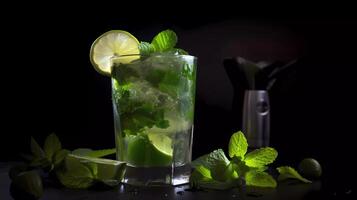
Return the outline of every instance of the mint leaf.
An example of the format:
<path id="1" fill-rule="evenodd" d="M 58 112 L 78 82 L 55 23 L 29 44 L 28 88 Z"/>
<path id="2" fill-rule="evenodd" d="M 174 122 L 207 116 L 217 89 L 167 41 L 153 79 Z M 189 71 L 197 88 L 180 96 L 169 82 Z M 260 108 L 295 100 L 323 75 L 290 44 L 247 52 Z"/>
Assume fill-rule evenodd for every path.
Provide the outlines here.
<path id="1" fill-rule="evenodd" d="M 235 172 L 233 165 L 233 163 L 229 163 L 228 165 L 224 165 L 223 163 L 218 163 L 218 164 L 214 166 L 213 170 L 211 170 L 211 174 L 213 179 L 220 181 L 223 181 L 232 180 L 236 178 L 238 178 L 238 176 L 237 172 Z"/>
<path id="2" fill-rule="evenodd" d="M 177 42 L 177 37 L 175 33 L 171 30 L 166 30 L 159 33 L 159 34 L 155 36 L 151 43 L 152 47 L 154 48 L 155 52 L 161 52 L 169 50 L 175 47 L 175 46 Z"/>
<path id="3" fill-rule="evenodd" d="M 275 180 L 272 176 L 265 172 L 261 172 L 252 170 L 250 171 L 248 171 L 245 176 L 246 183 L 248 186 L 263 187 L 269 187 L 274 188 L 278 185 L 277 184 Z"/>
<path id="4" fill-rule="evenodd" d="M 235 156 L 241 159 L 243 159 L 246 152 L 247 152 L 248 144 L 246 139 L 244 135 L 241 131 L 238 131 L 231 136 L 229 143 L 229 148 L 228 146 L 229 153 L 229 157 L 233 158 Z"/>
<path id="5" fill-rule="evenodd" d="M 207 158 L 208 166 L 212 167 L 218 164 L 222 164 L 227 165 L 230 163 L 226 156 L 225 155 L 224 151 L 222 149 L 219 149 L 215 150 L 209 154 Z"/>
<path id="6" fill-rule="evenodd" d="M 94 182 L 94 178 L 95 178 L 90 168 L 87 166 L 81 163 L 78 159 L 68 156 L 67 156 L 65 160 L 65 168 L 57 170 L 56 169 L 56 174 L 61 184 L 68 188 L 81 189 L 90 187 Z"/>
<path id="7" fill-rule="evenodd" d="M 195 167 L 197 167 L 202 166 L 208 169 L 213 179 L 221 181 L 225 181 L 235 176 L 233 175 L 234 171 L 230 163 L 230 162 L 225 155 L 223 149 L 219 149 L 212 152 L 211 153 L 200 157 L 191 163 Z"/>
<path id="8" fill-rule="evenodd" d="M 301 181 L 305 183 L 311 183 L 311 181 L 307 179 L 302 177 L 294 168 L 287 166 L 281 166 L 283 167 L 278 167 L 277 169 L 280 174 L 279 173 L 278 180 L 280 181 L 288 179 L 296 179 Z"/>
<path id="9" fill-rule="evenodd" d="M 198 165 L 200 166 L 197 166 L 191 175 L 190 180 L 190 182 L 193 187 L 202 188 L 214 189 L 218 190 L 222 190 L 229 189 L 236 186 L 238 184 L 234 181 L 228 181 L 224 182 L 215 180 L 211 177 L 211 171 L 203 166 L 202 165 Z"/>
<path id="10" fill-rule="evenodd" d="M 208 169 L 202 165 L 200 165 L 196 167 L 193 172 L 191 178 L 196 179 L 206 178 L 207 179 L 212 179 L 211 173 L 209 169 Z"/>
<path id="11" fill-rule="evenodd" d="M 43 150 L 32 136 L 31 138 L 31 151 L 35 158 L 45 158 L 45 154 Z"/>
<path id="12" fill-rule="evenodd" d="M 65 149 L 61 149 L 61 150 L 56 152 L 53 158 L 53 163 L 55 167 L 55 168 L 59 166 L 65 158 L 70 152 L 70 151 Z"/>
<path id="13" fill-rule="evenodd" d="M 46 139 L 45 140 L 44 147 L 44 151 L 48 160 L 52 162 L 52 158 L 54 154 L 62 148 L 61 145 L 61 143 L 58 138 L 53 132 L 52 134 L 48 135 Z"/>
<path id="14" fill-rule="evenodd" d="M 204 155 L 198 158 L 192 162 L 192 165 L 195 167 L 202 165 L 211 171 L 218 165 L 222 165 L 226 166 L 230 163 L 229 161 L 225 155 L 223 150 L 221 149 L 217 149 L 219 150 L 215 150 L 209 154 Z"/>
<path id="15" fill-rule="evenodd" d="M 274 148 L 268 147 L 264 147 L 266 148 L 261 148 L 253 151 L 245 155 L 245 159 L 244 160 L 247 165 L 247 166 L 252 167 L 258 167 L 256 168 L 262 167 L 273 162 L 276 158 L 278 154 L 276 150 Z"/>
<path id="16" fill-rule="evenodd" d="M 200 166 L 200 165 L 204 166 L 208 165 L 207 163 L 207 159 L 209 154 L 204 154 L 206 155 L 203 155 L 199 157 L 193 161 L 191 163 L 192 167 L 196 168 Z"/>
<path id="17" fill-rule="evenodd" d="M 251 170 L 251 168 L 247 166 L 245 162 L 236 157 L 233 157 L 232 161 L 230 162 L 233 163 L 233 168 L 237 173 L 239 177 L 244 177 L 246 173 L 250 170 Z"/>
<path id="18" fill-rule="evenodd" d="M 111 149 L 95 150 L 90 149 L 86 148 L 79 148 L 72 151 L 72 154 L 80 156 L 86 156 L 96 158 L 98 158 L 110 155 L 116 153 L 116 149 L 115 148 Z"/>
<path id="19" fill-rule="evenodd" d="M 155 50 L 153 46 L 154 45 L 149 44 L 151 43 L 145 42 L 141 42 L 138 47 L 139 47 L 140 54 L 143 55 L 148 55 L 154 52 Z"/>

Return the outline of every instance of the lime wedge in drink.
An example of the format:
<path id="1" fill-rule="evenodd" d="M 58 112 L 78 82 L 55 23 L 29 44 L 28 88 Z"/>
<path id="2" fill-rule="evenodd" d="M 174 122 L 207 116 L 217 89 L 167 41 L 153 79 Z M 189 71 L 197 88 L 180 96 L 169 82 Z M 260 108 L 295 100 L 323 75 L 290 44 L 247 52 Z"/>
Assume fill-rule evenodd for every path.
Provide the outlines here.
<path id="1" fill-rule="evenodd" d="M 173 155 L 172 142 L 171 138 L 167 136 L 160 134 L 149 133 L 148 136 L 148 138 L 151 143 L 155 148 L 156 149 L 160 152 L 166 155 L 171 157 Z"/>
<path id="2" fill-rule="evenodd" d="M 69 154 L 68 157 L 72 159 L 78 159 L 81 163 L 86 164 L 90 164 L 95 165 L 96 172 L 96 178 L 100 180 L 109 180 L 113 179 L 116 180 L 120 180 L 122 177 L 126 164 L 122 162 L 115 160 L 106 159 L 100 158 L 96 158 L 85 156 L 80 156 L 72 154 Z"/>
<path id="3" fill-rule="evenodd" d="M 129 139 L 128 146 L 128 156 L 127 158 L 130 164 L 137 166 L 166 166 L 171 165 L 173 152 L 172 147 L 172 140 L 168 137 L 164 135 L 158 134 L 150 133 L 142 137 L 141 135 L 135 136 Z"/>
<path id="4" fill-rule="evenodd" d="M 138 48 L 139 42 L 134 36 L 129 33 L 125 31 L 119 30 L 112 30 L 103 34 L 96 39 L 93 43 L 90 50 L 90 59 L 92 64 L 97 71 L 102 74 L 110 76 L 111 72 L 112 59 L 119 56 L 126 55 L 131 55 L 140 53 Z M 121 60 L 122 63 L 128 63 L 134 60 L 139 58 L 139 56 L 130 56 Z"/>

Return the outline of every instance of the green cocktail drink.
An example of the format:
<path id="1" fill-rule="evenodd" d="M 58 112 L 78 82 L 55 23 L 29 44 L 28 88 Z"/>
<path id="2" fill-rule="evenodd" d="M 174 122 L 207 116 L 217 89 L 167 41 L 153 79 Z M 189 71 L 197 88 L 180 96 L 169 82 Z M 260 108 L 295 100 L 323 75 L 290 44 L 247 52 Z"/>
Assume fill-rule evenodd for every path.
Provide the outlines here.
<path id="1" fill-rule="evenodd" d="M 118 160 L 127 162 L 127 169 L 124 182 L 138 185 L 159 184 L 180 184 L 187 183 L 190 175 L 190 168 L 189 164 L 191 160 L 192 138 L 194 110 L 196 66 L 196 58 L 188 55 L 175 55 L 171 53 L 159 53 L 148 56 L 130 55 L 116 57 L 112 60 L 113 64 L 112 73 L 112 93 L 114 113 L 117 153 Z M 122 64 L 122 60 L 132 60 L 130 63 Z"/>
<path id="2" fill-rule="evenodd" d="M 103 34 L 95 40 L 91 48 L 90 55 L 91 61 L 95 69 L 100 73 L 111 77 L 112 83 L 112 99 L 113 103 L 117 159 L 126 162 L 127 166 L 122 182 L 135 185 L 160 185 L 164 184 L 173 185 L 188 183 L 191 171 L 191 160 L 195 91 L 196 69 L 196 58 L 187 54 L 184 50 L 176 48 L 177 38 L 176 34 L 170 30 L 163 31 L 154 37 L 151 43 L 145 42 L 140 42 L 128 32 L 120 30 L 113 30 Z"/>

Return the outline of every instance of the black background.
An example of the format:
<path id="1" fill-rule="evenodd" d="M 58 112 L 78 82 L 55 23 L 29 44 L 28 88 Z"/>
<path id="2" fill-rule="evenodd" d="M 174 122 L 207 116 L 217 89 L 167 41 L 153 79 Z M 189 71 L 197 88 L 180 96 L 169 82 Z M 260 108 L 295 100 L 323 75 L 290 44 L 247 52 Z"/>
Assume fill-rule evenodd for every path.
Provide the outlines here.
<path id="1" fill-rule="evenodd" d="M 356 131 L 355 105 L 357 25 L 351 9 L 330 6 L 327 11 L 324 6 L 307 7 L 292 4 L 290 8 L 268 7 L 255 10 L 251 7 L 237 7 L 232 9 L 233 4 L 216 7 L 220 11 L 228 10 L 224 15 L 212 12 L 201 14 L 194 11 L 169 10 L 162 14 L 150 15 L 138 8 L 134 13 L 119 6 L 109 9 L 101 6 L 92 8 L 50 5 L 44 8 L 22 10 L 4 18 L 3 49 L 6 53 L 3 59 L 1 77 L 2 98 L 1 161 L 18 160 L 20 152 L 28 152 L 30 136 L 34 136 L 41 143 L 49 133 L 55 132 L 60 138 L 65 148 L 89 147 L 94 149 L 114 147 L 114 137 L 110 89 L 110 78 L 99 75 L 91 66 L 88 55 L 91 43 L 103 32 L 114 29 L 127 30 L 141 40 L 149 40 L 159 31 L 170 28 L 177 32 L 179 39 L 178 46 L 198 57 L 198 69 L 195 126 L 193 154 L 193 158 L 218 148 L 226 149 L 230 135 L 240 129 L 240 110 L 232 110 L 233 89 L 223 67 L 223 59 L 227 57 L 240 56 L 253 60 L 277 60 L 288 61 L 299 57 L 299 64 L 290 74 L 278 81 L 270 93 L 272 118 L 271 145 L 277 149 L 279 153 L 277 164 L 286 164 L 296 166 L 302 158 L 313 157 L 319 160 L 322 164 L 326 180 L 348 186 L 354 180 L 348 174 L 353 172 L 354 167 L 352 154 L 355 144 L 353 138 Z"/>

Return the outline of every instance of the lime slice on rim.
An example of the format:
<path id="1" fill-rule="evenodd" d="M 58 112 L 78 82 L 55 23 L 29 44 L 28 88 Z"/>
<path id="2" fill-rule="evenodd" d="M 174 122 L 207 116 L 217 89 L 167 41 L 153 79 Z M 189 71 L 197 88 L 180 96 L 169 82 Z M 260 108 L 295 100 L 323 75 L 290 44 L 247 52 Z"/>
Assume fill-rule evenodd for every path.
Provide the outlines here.
<path id="1" fill-rule="evenodd" d="M 104 75 L 110 76 L 111 72 L 112 59 L 119 56 L 128 55 L 139 54 L 139 47 L 138 49 L 139 42 L 134 36 L 129 33 L 125 31 L 119 30 L 112 30 L 103 34 L 96 39 L 93 43 L 90 50 L 90 59 L 92 64 L 96 70 L 100 73 Z M 121 63 L 128 63 L 134 60 L 139 58 L 139 56 L 130 56 L 121 60 Z"/>

